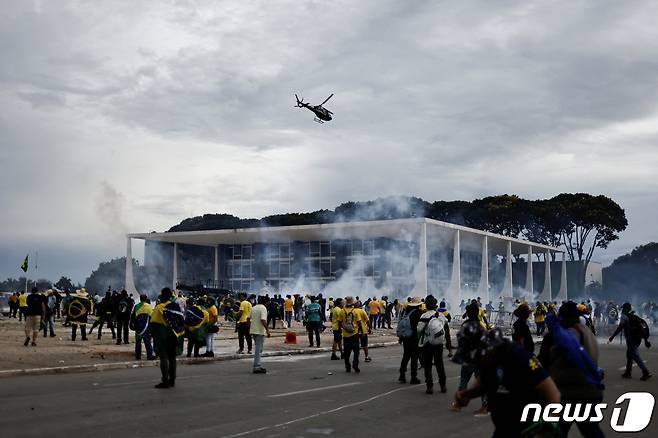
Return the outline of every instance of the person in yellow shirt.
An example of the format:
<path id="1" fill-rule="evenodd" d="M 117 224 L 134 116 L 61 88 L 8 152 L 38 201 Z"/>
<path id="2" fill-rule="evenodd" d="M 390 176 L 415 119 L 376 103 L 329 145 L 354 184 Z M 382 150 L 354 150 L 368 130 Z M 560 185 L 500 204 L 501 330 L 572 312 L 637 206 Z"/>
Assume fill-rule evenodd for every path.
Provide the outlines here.
<path id="1" fill-rule="evenodd" d="M 19 310 L 19 321 L 22 321 L 24 317 L 25 319 L 26 317 L 26 312 L 28 307 L 27 302 L 27 295 L 25 291 L 21 291 L 19 297 L 18 296 Z"/>
<path id="2" fill-rule="evenodd" d="M 331 317 L 333 336 L 333 340 L 331 360 L 338 360 L 342 359 L 343 355 L 342 344 L 342 338 L 341 329 L 339 324 L 340 314 L 343 308 L 343 301 L 341 298 L 337 298 L 333 303 L 330 316 Z M 336 353 L 338 350 L 340 353 L 340 359 Z"/>
<path id="3" fill-rule="evenodd" d="M 286 295 L 286 298 L 284 302 L 284 314 L 285 320 L 287 324 L 287 327 L 290 328 L 291 326 L 294 310 L 294 302 L 291 296 L 292 295 Z"/>
<path id="4" fill-rule="evenodd" d="M 136 360 L 141 360 L 142 342 L 144 342 L 147 355 L 147 360 L 154 360 L 156 357 L 153 351 L 151 333 L 150 335 L 149 325 L 153 309 L 148 298 L 145 294 L 140 294 L 140 302 L 135 305 L 132 312 L 130 323 L 131 328 L 135 331 L 135 356 Z"/>
<path id="5" fill-rule="evenodd" d="M 368 302 L 369 320 L 369 333 L 371 333 L 373 329 L 377 328 L 378 319 L 380 310 L 379 303 L 375 296 Z"/>
<path id="6" fill-rule="evenodd" d="M 239 343 L 239 347 L 238 354 L 244 354 L 244 343 L 246 338 L 248 354 L 252 354 L 252 339 L 249 332 L 250 326 L 250 317 L 252 309 L 252 305 L 248 300 L 246 294 L 242 293 L 239 296 L 240 302 L 240 306 L 237 317 L 238 318 L 237 327 Z"/>
<path id="7" fill-rule="evenodd" d="M 160 359 L 160 368 L 162 377 L 162 381 L 155 387 L 162 389 L 175 386 L 176 372 L 176 355 L 182 353 L 182 337 L 184 333 L 184 317 L 179 304 L 176 301 L 170 288 L 163 288 L 157 304 L 151 315 L 150 329 L 153 336 L 155 353 Z"/>
<path id="8" fill-rule="evenodd" d="M 219 311 L 215 303 L 215 297 L 209 296 L 206 300 L 206 308 L 208 312 L 208 331 L 206 339 L 206 352 L 201 356 L 208 357 L 214 357 L 214 335 L 218 332 L 218 328 L 217 324 Z"/>
<path id="9" fill-rule="evenodd" d="M 359 326 L 359 337 L 360 345 L 361 349 L 363 349 L 365 357 L 364 362 L 371 362 L 371 357 L 369 356 L 368 345 L 368 333 L 365 329 L 365 325 L 364 327 Z M 359 318 L 364 321 L 368 321 L 368 317 L 366 313 L 362 308 L 362 304 L 360 301 L 356 301 L 355 304 L 354 312 L 358 314 Z M 384 314 L 380 313 L 380 318 L 382 318 Z"/>
<path id="10" fill-rule="evenodd" d="M 537 336 L 543 336 L 545 328 L 545 315 L 548 313 L 545 305 L 538 300 L 536 306 L 534 310 L 534 317 L 536 325 L 537 333 L 536 331 Z"/>
<path id="11" fill-rule="evenodd" d="M 379 307 L 378 328 L 383 329 L 385 325 L 385 315 L 386 311 L 387 303 L 386 297 L 382 296 L 382 298 L 378 301 Z"/>
<path id="12" fill-rule="evenodd" d="M 360 372 L 359 365 L 359 344 L 360 340 L 359 331 L 363 333 L 367 332 L 367 320 L 365 320 L 360 312 L 355 312 L 355 299 L 351 296 L 345 297 L 345 307 L 338 315 L 338 320 L 339 326 L 342 332 L 343 344 L 343 358 L 345 362 L 345 368 L 348 373 L 353 369 L 356 373 Z M 350 364 L 350 356 L 354 356 Z"/>

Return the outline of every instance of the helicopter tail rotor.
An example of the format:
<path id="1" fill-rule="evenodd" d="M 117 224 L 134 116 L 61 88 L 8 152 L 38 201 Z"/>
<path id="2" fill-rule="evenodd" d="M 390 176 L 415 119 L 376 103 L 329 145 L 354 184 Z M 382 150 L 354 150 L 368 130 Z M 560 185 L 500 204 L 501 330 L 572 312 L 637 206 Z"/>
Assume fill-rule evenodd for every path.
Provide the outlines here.
<path id="1" fill-rule="evenodd" d="M 295 94 L 296 102 L 296 107 L 300 107 L 299 108 L 303 107 L 303 96 L 301 100 L 299 98 L 297 95 L 298 94 Z"/>

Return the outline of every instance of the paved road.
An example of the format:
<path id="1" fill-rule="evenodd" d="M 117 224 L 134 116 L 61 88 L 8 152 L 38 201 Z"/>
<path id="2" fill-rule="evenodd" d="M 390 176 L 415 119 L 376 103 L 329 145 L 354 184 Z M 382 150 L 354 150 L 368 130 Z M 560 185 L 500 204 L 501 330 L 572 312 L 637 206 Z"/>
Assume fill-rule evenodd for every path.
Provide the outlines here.
<path id="1" fill-rule="evenodd" d="M 345 374 L 340 362 L 328 361 L 328 355 L 282 357 L 265 359 L 268 375 L 250 374 L 251 361 L 244 360 L 180 366 L 176 389 L 158 390 L 152 388 L 160 376 L 157 368 L 134 369 L 78 374 L 6 378 L 0 380 L 0 396 L 3 402 L 0 408 L 0 435 L 11 437 L 33 437 L 37 436 L 146 437 L 313 437 L 332 436 L 387 437 L 391 436 L 428 437 L 483 437 L 492 435 L 490 419 L 473 417 L 474 403 L 461 413 L 449 412 L 448 407 L 457 382 L 458 365 L 447 364 L 449 394 L 425 395 L 423 385 L 401 385 L 396 382 L 401 348 L 391 347 L 372 350 L 374 361 L 363 365 L 361 374 Z M 621 380 L 618 368 L 623 364 L 624 351 L 620 345 L 604 345 L 602 349 L 602 364 L 607 370 L 607 402 L 611 403 L 624 392 L 640 390 L 658 394 L 658 377 L 649 382 Z M 651 366 L 658 372 L 658 351 L 641 349 Z M 655 436 L 658 431 L 658 419 L 654 419 L 648 429 L 632 437 Z M 607 426 L 608 436 L 616 436 Z M 579 436 L 575 430 L 571 436 Z"/>

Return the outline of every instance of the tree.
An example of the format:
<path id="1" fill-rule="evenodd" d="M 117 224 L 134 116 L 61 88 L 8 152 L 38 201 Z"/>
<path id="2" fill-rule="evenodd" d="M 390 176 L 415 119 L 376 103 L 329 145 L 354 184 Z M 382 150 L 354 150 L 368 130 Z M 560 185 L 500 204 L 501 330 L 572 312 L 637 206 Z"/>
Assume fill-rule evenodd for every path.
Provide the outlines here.
<path id="1" fill-rule="evenodd" d="M 627 228 L 628 222 L 623 209 L 611 199 L 602 195 L 595 196 L 584 193 L 577 193 L 573 194 L 563 193 L 551 199 L 551 205 L 555 210 L 559 221 L 563 221 L 562 243 L 566 248 L 570 260 L 583 261 L 585 270 L 591 259 L 596 248 L 606 249 L 609 243 L 618 239 L 618 234 Z"/>
<path id="2" fill-rule="evenodd" d="M 610 266 L 603 268 L 603 282 L 606 295 L 623 299 L 627 301 L 656 300 L 658 296 L 658 242 L 653 242 L 636 247 L 631 253 L 623 255 L 615 259 Z"/>
<path id="3" fill-rule="evenodd" d="M 64 290 L 67 289 L 71 291 L 75 290 L 75 287 L 70 278 L 63 276 L 54 284 L 54 287 L 60 290 Z"/>
<path id="4" fill-rule="evenodd" d="M 505 195 L 492 196 L 474 200 L 472 203 L 472 207 L 467 217 L 469 226 L 483 230 L 511 237 L 518 237 L 523 229 L 524 201 L 516 195 Z"/>
<path id="5" fill-rule="evenodd" d="M 97 269 L 92 272 L 85 282 L 85 288 L 88 293 L 103 293 L 109 286 L 113 289 L 119 289 L 123 288 L 125 281 L 126 257 L 112 259 L 110 262 L 104 262 L 100 263 Z M 133 272 L 139 272 L 139 264 L 133 258 Z"/>

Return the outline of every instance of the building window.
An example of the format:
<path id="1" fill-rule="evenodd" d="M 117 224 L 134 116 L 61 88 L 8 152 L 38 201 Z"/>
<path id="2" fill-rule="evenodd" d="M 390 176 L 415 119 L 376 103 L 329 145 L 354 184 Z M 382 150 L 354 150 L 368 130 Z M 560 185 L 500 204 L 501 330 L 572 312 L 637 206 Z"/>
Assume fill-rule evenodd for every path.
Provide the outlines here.
<path id="1" fill-rule="evenodd" d="M 287 262 L 283 262 L 281 263 L 280 264 L 280 272 L 279 277 L 282 278 L 288 278 L 290 275 L 290 264 Z"/>

